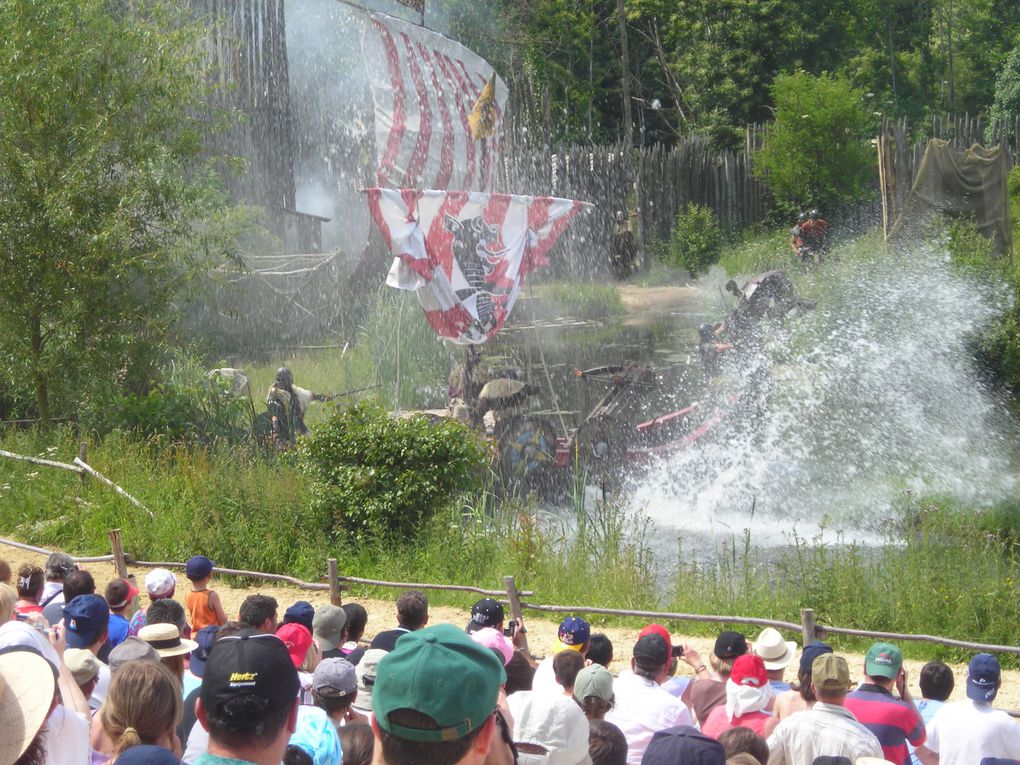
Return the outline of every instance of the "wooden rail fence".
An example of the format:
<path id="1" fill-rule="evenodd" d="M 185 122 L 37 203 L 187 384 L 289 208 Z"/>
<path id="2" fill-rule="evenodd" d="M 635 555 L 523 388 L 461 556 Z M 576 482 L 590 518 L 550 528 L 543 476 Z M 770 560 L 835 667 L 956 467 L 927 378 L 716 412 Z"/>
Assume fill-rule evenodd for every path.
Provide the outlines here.
<path id="1" fill-rule="evenodd" d="M 540 613 L 589 614 L 644 618 L 656 621 L 699 623 L 740 624 L 774 628 L 791 632 L 799 632 L 804 645 L 830 635 L 842 635 L 867 638 L 931 643 L 970 650 L 999 653 L 1020 654 L 1020 647 L 966 641 L 934 635 L 885 632 L 816 624 L 813 608 L 802 609 L 800 623 L 788 621 L 736 615 L 697 614 L 663 611 L 605 608 L 587 605 L 548 605 L 521 600 L 535 596 L 535 592 L 518 590 L 514 576 L 503 577 L 503 589 L 487 589 L 468 585 L 385 581 L 339 575 L 336 559 L 327 559 L 327 573 L 323 582 L 308 582 L 286 575 L 221 567 L 215 567 L 213 571 L 220 574 L 278 582 L 306 590 L 328 592 L 332 603 L 339 606 L 342 602 L 342 594 L 352 584 L 375 587 L 466 592 L 498 599 L 509 607 L 513 619 L 520 619 L 525 610 Z M 146 568 L 185 569 L 183 562 L 157 562 L 137 560 L 124 551 L 120 528 L 109 531 L 111 555 L 86 557 L 72 556 L 77 563 L 113 562 L 121 577 L 129 578 L 128 565 Z M 53 551 L 0 537 L 0 544 L 44 555 Z"/>

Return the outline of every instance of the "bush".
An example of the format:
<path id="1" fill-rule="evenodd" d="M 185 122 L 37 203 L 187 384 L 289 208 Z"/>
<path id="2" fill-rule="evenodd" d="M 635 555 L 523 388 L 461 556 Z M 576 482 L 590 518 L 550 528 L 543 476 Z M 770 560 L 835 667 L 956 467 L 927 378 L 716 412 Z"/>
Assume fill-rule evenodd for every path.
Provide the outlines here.
<path id="1" fill-rule="evenodd" d="M 332 518 L 334 534 L 360 541 L 369 538 L 394 541 L 414 539 L 425 530 L 431 518 L 461 492 L 477 486 L 481 470 L 487 462 L 485 449 L 468 429 L 453 420 L 434 424 L 422 415 L 395 419 L 374 402 L 361 402 L 347 409 L 338 411 L 299 445 L 298 460 L 310 481 L 314 515 Z"/>
<path id="2" fill-rule="evenodd" d="M 718 261 L 722 251 L 723 234 L 711 208 L 696 204 L 685 207 L 677 216 L 671 237 L 660 249 L 659 257 L 667 266 L 686 268 L 694 277 L 704 273 L 712 265 Z"/>
<path id="3" fill-rule="evenodd" d="M 210 443 L 220 438 L 236 443 L 245 439 L 252 430 L 252 403 L 248 398 L 233 395 L 228 382 L 222 378 L 206 379 L 200 364 L 195 360 L 182 356 L 175 360 L 166 379 L 156 385 L 145 395 L 121 395 L 115 392 L 92 403 L 92 410 L 84 415 L 85 423 L 95 432 L 104 434 L 114 430 L 122 430 L 150 438 L 160 436 L 175 442 Z"/>
<path id="4" fill-rule="evenodd" d="M 754 173 L 769 186 L 783 212 L 789 213 L 812 207 L 827 209 L 860 199 L 867 195 L 874 168 L 873 151 L 867 141 L 871 118 L 863 105 L 864 93 L 853 87 L 846 78 L 824 74 L 818 77 L 802 72 L 781 76 L 775 80 L 772 90 L 776 104 L 775 119 L 762 147 L 755 155 Z"/>

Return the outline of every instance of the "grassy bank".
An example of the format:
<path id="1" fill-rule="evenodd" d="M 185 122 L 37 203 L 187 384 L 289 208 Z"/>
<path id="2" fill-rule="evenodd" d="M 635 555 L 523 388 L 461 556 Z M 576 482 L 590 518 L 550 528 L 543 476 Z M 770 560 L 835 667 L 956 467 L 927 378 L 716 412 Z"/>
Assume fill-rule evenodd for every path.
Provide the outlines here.
<path id="1" fill-rule="evenodd" d="M 190 449 L 114 435 L 89 446 L 90 462 L 134 494 L 156 514 L 156 521 L 92 480 L 84 483 L 71 473 L 0 460 L 0 525 L 4 533 L 28 542 L 90 555 L 108 552 L 107 529 L 122 527 L 127 550 L 140 558 L 181 560 L 200 551 L 226 566 L 287 573 L 314 580 L 324 572 L 326 557 L 337 557 L 344 574 L 394 580 L 448 582 L 498 587 L 503 575 L 514 574 L 520 587 L 536 590 L 536 602 L 748 615 L 797 621 L 801 607 L 814 607 L 819 622 L 865 629 L 934 634 L 1006 644 L 1015 643 L 1015 625 L 1020 619 L 1020 508 L 1012 505 L 981 513 L 943 501 L 905 498 L 899 513 L 869 547 L 796 537 L 788 548 L 763 552 L 750 537 L 738 536 L 696 559 L 655 560 L 646 541 L 649 529 L 640 519 L 612 505 L 581 506 L 552 517 L 529 505 L 501 502 L 482 489 L 438 514 L 416 544 L 354 546 L 331 538 L 310 508 L 307 479 L 288 457 L 268 459 L 240 448 Z M 64 430 L 46 438 L 30 433 L 6 434 L 3 449 L 65 460 L 77 452 L 77 439 Z M 907 649 L 915 656 L 962 654 L 925 645 Z M 472 596 L 436 595 L 436 601 L 465 606 Z"/>

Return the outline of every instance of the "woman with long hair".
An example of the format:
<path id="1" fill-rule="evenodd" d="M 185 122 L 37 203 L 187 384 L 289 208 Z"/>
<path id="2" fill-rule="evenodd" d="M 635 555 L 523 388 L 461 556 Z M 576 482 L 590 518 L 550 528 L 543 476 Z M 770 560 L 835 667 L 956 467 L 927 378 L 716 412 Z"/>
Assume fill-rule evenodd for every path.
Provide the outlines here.
<path id="1" fill-rule="evenodd" d="M 93 759 L 94 763 L 114 764 L 122 753 L 133 747 L 141 745 L 154 745 L 170 750 L 179 760 L 182 754 L 180 742 L 174 731 L 181 719 L 183 703 L 179 684 L 167 667 L 160 663 L 137 661 L 123 664 L 113 676 L 105 701 L 98 714 L 100 723 L 110 744 L 108 759 Z"/>

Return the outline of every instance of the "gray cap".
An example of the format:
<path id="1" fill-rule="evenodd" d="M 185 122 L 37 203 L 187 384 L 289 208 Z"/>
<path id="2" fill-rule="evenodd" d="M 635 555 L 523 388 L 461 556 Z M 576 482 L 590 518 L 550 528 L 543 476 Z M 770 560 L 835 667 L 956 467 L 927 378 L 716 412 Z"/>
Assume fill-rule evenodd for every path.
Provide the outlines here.
<path id="1" fill-rule="evenodd" d="M 356 667 L 356 672 L 358 691 L 358 695 L 352 706 L 361 711 L 372 711 L 372 700 L 371 693 L 376 680 L 378 662 L 389 653 L 382 649 L 369 649 L 363 655 Z"/>
<path id="2" fill-rule="evenodd" d="M 590 696 L 597 697 L 605 701 L 611 701 L 614 695 L 613 686 L 613 677 L 605 668 L 597 664 L 593 664 L 581 669 L 576 677 L 573 689 L 573 696 L 581 701 Z"/>
<path id="3" fill-rule="evenodd" d="M 48 557 L 45 564 L 45 575 L 47 579 L 56 580 L 62 580 L 72 571 L 77 570 L 78 566 L 70 556 L 62 552 L 53 552 Z"/>
<path id="4" fill-rule="evenodd" d="M 313 636 L 321 651 L 329 651 L 336 650 L 342 639 L 342 634 L 346 625 L 347 617 L 345 612 L 342 608 L 329 604 L 317 607 L 313 617 Z"/>
<path id="5" fill-rule="evenodd" d="M 136 636 L 130 636 L 112 650 L 109 655 L 108 663 L 112 675 L 124 664 L 133 661 L 150 661 L 156 663 L 160 662 L 160 654 L 148 643 Z"/>
<path id="6" fill-rule="evenodd" d="M 313 673 L 313 689 L 319 696 L 334 698 L 344 697 L 358 691 L 358 682 L 355 666 L 345 659 L 339 658 L 326 658 L 319 663 Z"/>

